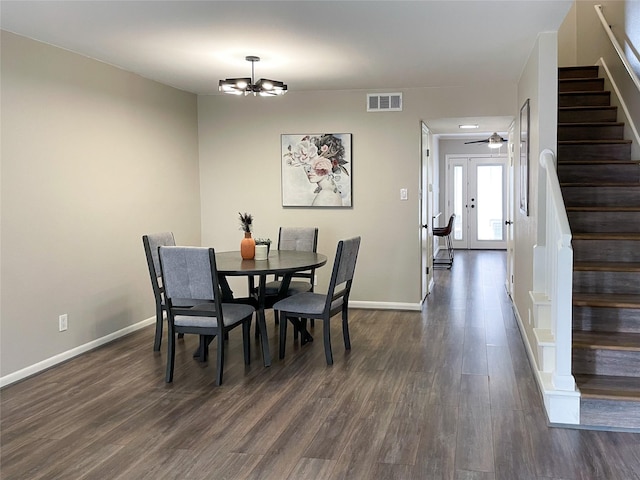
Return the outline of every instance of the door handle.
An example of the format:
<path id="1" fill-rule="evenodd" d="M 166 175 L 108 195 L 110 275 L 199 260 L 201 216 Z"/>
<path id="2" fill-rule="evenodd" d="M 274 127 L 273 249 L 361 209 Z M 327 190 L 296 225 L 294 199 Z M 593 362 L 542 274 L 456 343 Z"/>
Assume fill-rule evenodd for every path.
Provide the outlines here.
<path id="1" fill-rule="evenodd" d="M 425 224 L 421 226 L 424 228 L 428 228 L 428 224 Z"/>
<path id="2" fill-rule="evenodd" d="M 512 225 L 513 223 L 513 221 L 507 220 L 505 221 L 505 225 Z"/>

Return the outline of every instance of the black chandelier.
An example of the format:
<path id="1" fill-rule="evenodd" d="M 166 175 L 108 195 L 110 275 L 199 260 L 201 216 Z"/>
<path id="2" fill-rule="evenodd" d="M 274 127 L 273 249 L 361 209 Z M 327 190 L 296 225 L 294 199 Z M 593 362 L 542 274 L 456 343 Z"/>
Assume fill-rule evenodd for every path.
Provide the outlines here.
<path id="1" fill-rule="evenodd" d="M 254 96 L 258 94 L 262 96 L 269 96 L 284 95 L 287 91 L 287 85 L 282 82 L 268 79 L 260 79 L 254 83 L 254 64 L 261 59 L 256 56 L 248 56 L 244 58 L 251 63 L 251 78 L 232 78 L 219 81 L 219 91 L 230 94 L 239 95 L 246 95 L 253 93 Z"/>

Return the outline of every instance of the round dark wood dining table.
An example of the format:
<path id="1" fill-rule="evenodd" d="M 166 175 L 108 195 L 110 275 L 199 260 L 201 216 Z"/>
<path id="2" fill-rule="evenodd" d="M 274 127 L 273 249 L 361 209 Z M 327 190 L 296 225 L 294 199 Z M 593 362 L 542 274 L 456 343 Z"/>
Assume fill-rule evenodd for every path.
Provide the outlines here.
<path id="1" fill-rule="evenodd" d="M 265 314 L 266 296 L 265 287 L 268 275 L 283 275 L 279 297 L 283 298 L 288 290 L 290 281 L 294 273 L 320 267 L 326 264 L 327 256 L 313 252 L 281 250 L 271 250 L 266 260 L 243 260 L 239 251 L 219 252 L 215 253 L 217 271 L 219 275 L 228 276 L 249 276 L 249 288 L 252 289 L 254 275 L 259 277 L 257 301 L 258 301 L 257 318 L 258 327 L 260 332 L 264 366 L 271 366 L 271 360 L 265 323 Z"/>

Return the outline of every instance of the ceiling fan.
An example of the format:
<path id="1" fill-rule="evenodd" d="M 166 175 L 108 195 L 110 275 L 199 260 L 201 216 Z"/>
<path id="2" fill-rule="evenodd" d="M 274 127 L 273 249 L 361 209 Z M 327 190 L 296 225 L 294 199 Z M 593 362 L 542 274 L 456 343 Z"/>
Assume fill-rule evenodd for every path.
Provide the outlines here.
<path id="1" fill-rule="evenodd" d="M 503 144 L 507 143 L 507 140 L 503 138 L 498 134 L 495 131 L 489 138 L 482 140 L 465 142 L 465 144 L 483 143 L 487 143 L 490 148 L 500 148 Z"/>

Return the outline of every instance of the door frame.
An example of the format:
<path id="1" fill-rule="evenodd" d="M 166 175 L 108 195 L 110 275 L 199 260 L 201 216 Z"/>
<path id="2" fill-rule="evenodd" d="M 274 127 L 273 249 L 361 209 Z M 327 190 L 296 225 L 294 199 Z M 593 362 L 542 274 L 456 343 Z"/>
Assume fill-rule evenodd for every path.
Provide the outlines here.
<path id="1" fill-rule="evenodd" d="M 514 251 L 515 247 L 514 232 L 515 209 L 514 180 L 515 150 L 515 121 L 510 124 L 508 131 L 508 146 L 507 150 L 508 154 L 507 177 L 507 210 L 505 219 L 507 247 L 506 272 L 505 285 L 507 292 L 511 298 L 513 298 L 514 288 L 514 267 L 515 258 Z"/>
<path id="2" fill-rule="evenodd" d="M 491 160 L 500 160 L 503 165 L 503 220 L 507 217 L 508 211 L 508 177 L 508 157 L 507 153 L 472 154 L 466 153 L 464 154 L 447 154 L 445 157 L 445 167 L 446 173 L 445 188 L 446 218 L 448 219 L 454 211 L 454 207 L 452 204 L 452 182 L 453 180 L 451 167 L 454 162 L 463 163 L 466 172 L 471 159 L 478 159 L 484 162 L 491 163 Z M 464 240 L 456 240 L 452 234 L 452 239 L 453 247 L 457 249 L 506 249 L 507 245 L 506 240 L 505 225 L 503 225 L 504 241 L 500 242 L 500 247 L 488 242 L 484 243 L 474 244 L 468 237 L 465 232 Z M 456 225 L 460 222 L 469 222 L 467 213 L 467 218 L 463 218 L 459 214 L 456 218 Z M 465 185 L 465 197 L 467 191 Z"/>
<path id="3" fill-rule="evenodd" d="M 432 290 L 434 285 L 433 268 L 433 234 L 432 230 L 433 226 L 429 222 L 433 215 L 433 200 L 434 161 L 432 153 L 432 135 L 430 130 L 424 121 L 421 121 L 420 162 L 419 217 L 420 221 L 419 233 L 420 239 L 420 253 L 421 263 L 420 272 L 421 286 L 421 302 L 425 301 L 426 297 Z"/>

